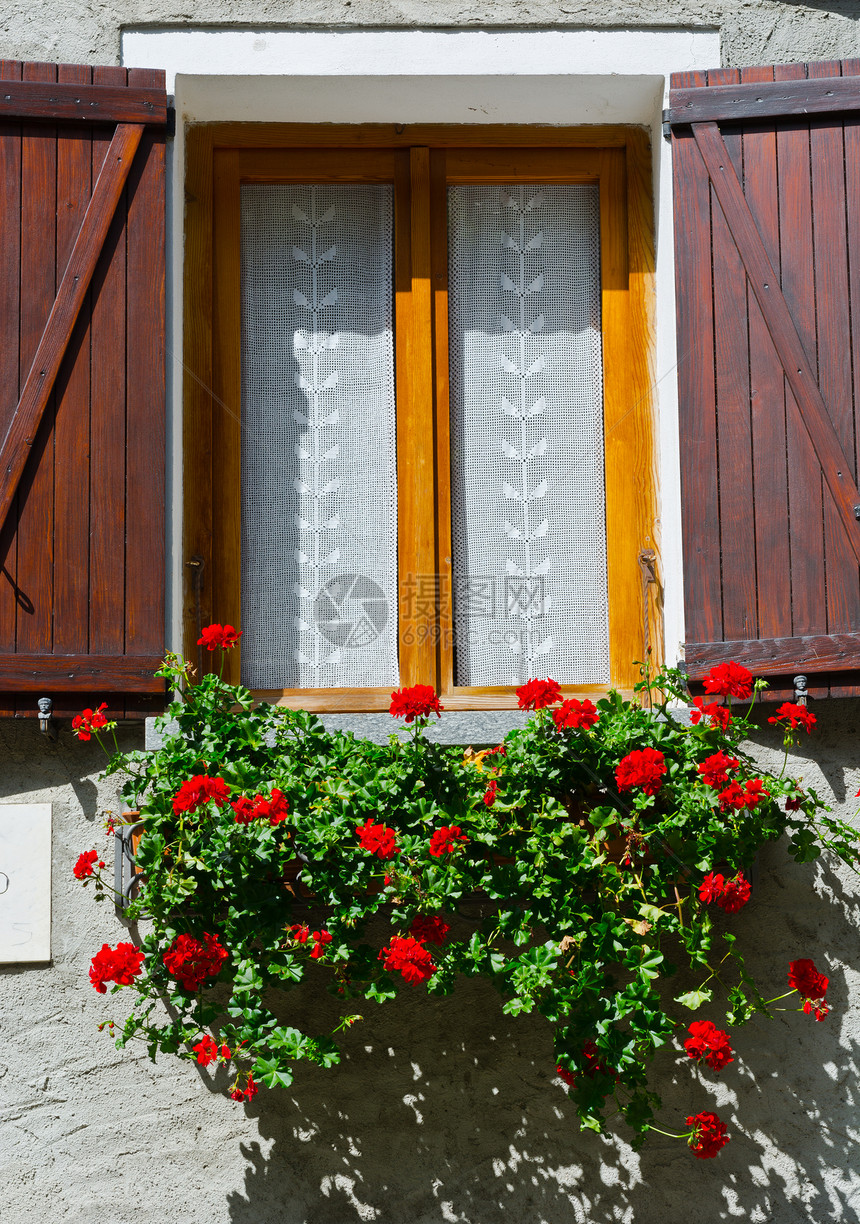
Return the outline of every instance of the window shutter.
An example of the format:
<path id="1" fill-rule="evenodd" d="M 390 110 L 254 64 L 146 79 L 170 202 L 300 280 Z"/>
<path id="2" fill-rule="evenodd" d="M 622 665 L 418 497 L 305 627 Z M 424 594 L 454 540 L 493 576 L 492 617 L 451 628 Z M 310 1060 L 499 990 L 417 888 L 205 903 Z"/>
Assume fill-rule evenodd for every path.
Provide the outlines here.
<path id="1" fill-rule="evenodd" d="M 105 699 L 116 713 L 130 716 L 152 710 L 165 689 L 152 675 L 164 651 L 164 280 L 164 142 L 168 109 L 163 71 L 0 61 L 0 478 L 0 714 L 35 714 L 37 697 L 52 697 L 58 713 Z"/>
<path id="2" fill-rule="evenodd" d="M 791 695 L 795 674 L 807 674 L 811 695 L 855 695 L 860 684 L 860 498 L 857 485 L 860 444 L 855 407 L 860 387 L 860 60 L 673 74 L 666 122 L 672 127 L 687 668 L 691 680 L 699 679 L 715 664 L 733 658 L 772 682 L 770 697 Z"/>

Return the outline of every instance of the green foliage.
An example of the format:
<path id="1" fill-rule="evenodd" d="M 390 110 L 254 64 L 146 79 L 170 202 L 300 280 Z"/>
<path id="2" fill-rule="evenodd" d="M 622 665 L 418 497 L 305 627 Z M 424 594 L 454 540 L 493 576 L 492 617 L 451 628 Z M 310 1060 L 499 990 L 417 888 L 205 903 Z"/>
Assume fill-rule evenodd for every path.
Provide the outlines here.
<path id="1" fill-rule="evenodd" d="M 493 755 L 433 745 L 422 734 L 426 718 L 381 747 L 325 728 L 313 714 L 253 702 L 249 693 L 209 675 L 191 687 L 183 661 L 169 656 L 164 671 L 178 694 L 162 722 L 168 730 L 161 749 L 114 756 L 107 772 L 121 774 L 128 807 L 139 810 L 142 832 L 136 860 L 144 876 L 130 916 L 148 918 L 143 971 L 127 989 L 138 995 L 134 1013 L 122 1027 L 118 1045 L 141 1036 L 150 1048 L 194 1059 L 192 1048 L 213 1027 L 238 1068 L 269 1088 L 291 1083 L 291 1067 L 302 1058 L 327 1068 L 339 1060 L 333 1034 L 309 1034 L 284 1024 L 291 992 L 310 971 L 321 974 L 345 1008 L 337 1031 L 373 1016 L 355 1014 L 356 999 L 382 1005 L 402 990 L 451 991 L 458 977 L 485 976 L 500 993 L 507 1014 L 538 1013 L 547 1019 L 583 1125 L 600 1131 L 608 1108 L 622 1114 L 640 1141 L 660 1101 L 647 1085 L 648 1061 L 721 987 L 731 1024 L 768 1010 L 728 935 L 722 961 L 712 963 L 711 912 L 698 893 L 705 874 L 747 872 L 760 846 L 789 833 L 791 853 L 803 863 L 826 845 L 853 863 L 857 847 L 854 831 L 829 816 L 821 798 L 790 779 L 763 775 L 740 747 L 747 721 L 737 715 L 724 731 L 705 716 L 696 726 L 680 722 L 671 702 L 685 697 L 683 677 L 670 671 L 640 685 L 640 700 L 630 702 L 613 693 L 598 703 L 595 725 L 559 731 L 548 708 L 540 710 Z M 217 935 L 229 958 L 197 991 L 182 986 L 162 959 L 183 933 L 201 941 L 205 933 Z M 452 929 L 441 944 L 425 941 L 432 968 L 417 985 L 384 958 L 392 937 L 408 937 L 414 919 L 439 915 Z M 732 780 L 762 779 L 767 795 L 754 806 L 723 809 L 717 787 L 706 784 L 697 765 L 721 750 L 738 760 Z M 660 750 L 667 770 L 656 792 L 620 787 L 615 771 L 623 756 L 643 748 Z M 176 812 L 172 803 L 182 784 L 199 775 L 224 779 L 230 799 Z M 238 822 L 231 803 L 278 791 L 287 798 L 287 819 Z M 394 831 L 397 853 L 383 859 L 364 846 L 356 833 L 368 820 Z M 663 982 L 685 963 L 701 984 L 674 997 Z M 430 853 L 433 833 L 455 825 L 461 833 L 448 852 Z M 156 1019 L 155 1001 L 168 997 L 170 1020 Z M 498 785 L 493 803 L 484 802 L 489 783 Z M 800 804 L 785 812 L 787 796 Z"/>

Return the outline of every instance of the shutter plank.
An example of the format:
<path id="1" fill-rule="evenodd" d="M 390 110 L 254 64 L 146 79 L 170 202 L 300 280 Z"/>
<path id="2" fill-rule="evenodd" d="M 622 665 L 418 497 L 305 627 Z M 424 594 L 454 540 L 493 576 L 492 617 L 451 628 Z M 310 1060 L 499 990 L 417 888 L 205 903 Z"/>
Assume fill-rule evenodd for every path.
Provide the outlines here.
<path id="1" fill-rule="evenodd" d="M 64 121 L 75 123 L 101 124 L 108 122 L 164 126 L 167 121 L 167 100 L 163 88 L 163 74 L 156 74 L 162 85 L 150 89 L 118 88 L 103 84 L 87 85 L 81 88 L 71 83 L 79 65 L 59 65 L 59 84 L 45 85 L 33 80 L 27 80 L 0 92 L 0 119 L 9 116 L 41 121 Z"/>
<path id="2" fill-rule="evenodd" d="M 153 689 L 152 673 L 161 665 L 161 655 L 128 656 L 66 655 L 22 654 L 0 660 L 0 691 L 51 695 L 59 688 L 62 693 L 99 693 L 106 689 L 115 691 L 137 693 L 151 693 Z M 35 710 L 35 700 L 31 700 L 21 707 Z M 66 703 L 76 709 L 79 702 Z"/>
<path id="3" fill-rule="evenodd" d="M 19 384 L 19 327 L 21 264 L 21 123 L 0 121 L 0 180 L 4 185 L 0 197 L 0 345 L 0 432 L 5 433 L 17 403 Z M 17 507 L 0 528 L 0 655 L 14 652 L 16 631 Z M 22 65 L 15 61 L 0 61 L 0 79 L 20 79 Z M 0 699 L 0 718 L 14 713 L 14 704 Z"/>
<path id="4" fill-rule="evenodd" d="M 849 299 L 843 125 L 830 119 L 810 122 L 811 187 L 814 236 L 816 326 L 818 341 L 818 383 L 838 438 L 856 479 L 854 415 L 851 367 L 851 321 L 847 306 Z M 824 498 L 827 630 L 839 634 L 860 627 L 860 574 L 831 497 Z M 830 77 L 839 74 L 839 63 L 810 64 L 809 76 Z"/>
<path id="5" fill-rule="evenodd" d="M 823 481 L 811 442 L 800 420 L 799 411 L 791 387 L 786 385 L 786 422 L 792 592 L 792 626 L 794 635 L 807 635 L 826 627 L 821 614 L 825 599 L 824 566 Z M 781 270 L 781 286 L 808 355 L 815 359 L 814 274 L 808 124 L 798 123 L 779 127 L 777 135 L 780 229 L 782 234 L 791 236 L 790 250 L 786 250 Z M 775 69 L 777 80 L 789 75 L 805 77 L 805 66 L 794 65 Z M 816 691 L 815 696 L 827 696 Z"/>
<path id="6" fill-rule="evenodd" d="M 751 439 L 749 411 L 749 365 L 747 283 L 737 246 L 718 202 L 714 197 L 712 207 L 713 294 L 720 515 L 720 552 L 722 573 L 731 577 L 722 583 L 723 635 L 732 638 L 745 639 L 758 637 L 755 579 L 755 544 Z M 724 142 L 737 174 L 742 177 L 742 137 L 739 129 L 725 135 Z M 722 70 L 709 73 L 709 84 L 721 85 L 737 83 L 738 70 Z"/>
<path id="7" fill-rule="evenodd" d="M 725 641 L 706 643 L 692 643 L 688 648 L 687 674 L 691 680 L 699 680 L 716 664 L 734 660 L 755 671 L 759 675 L 776 675 L 809 670 L 815 673 L 851 671 L 860 668 L 860 636 L 852 633 L 841 635 L 810 635 L 778 639 L 759 639 L 752 641 Z"/>
<path id="8" fill-rule="evenodd" d="M 4 521 L 18 484 L 18 583 L 25 603 L 19 599 L 16 644 L 19 653 L 50 652 L 52 644 L 53 565 L 53 398 L 49 391 L 40 404 L 43 427 L 36 426 L 24 436 L 32 438 L 32 444 L 25 449 L 22 438 L 16 452 L 0 448 L 0 482 L 7 490 L 7 496 L 0 499 L 0 522 Z M 39 345 L 56 293 L 56 130 L 48 125 L 25 124 L 23 130 L 22 163 L 22 245 L 20 373 L 25 395 L 27 376 Z M 56 65 L 28 64 L 24 66 L 24 79 L 56 81 Z M 18 409 L 6 437 L 15 431 Z M 25 457 L 30 459 L 22 480 Z"/>
<path id="9" fill-rule="evenodd" d="M 788 524 L 788 479 L 787 475 L 784 374 L 754 294 L 748 294 L 748 305 L 753 484 L 755 504 L 755 543 L 758 628 L 762 638 L 791 637 L 791 587 Z M 743 133 L 744 192 L 769 257 L 776 271 L 780 269 L 776 136 L 773 126 L 746 126 Z M 754 67 L 741 70 L 741 82 L 752 84 L 773 80 L 773 67 Z"/>
<path id="10" fill-rule="evenodd" d="M 127 350 L 126 327 L 126 202 L 121 201 L 110 227 L 92 284 L 92 334 L 91 469 L 93 474 L 90 499 L 91 560 L 90 648 L 94 653 L 123 654 L 125 639 L 125 546 L 126 418 L 125 355 Z M 112 130 L 96 128 L 93 134 L 93 169 L 96 174 L 110 145 Z M 122 87 L 127 79 L 127 69 L 120 67 L 94 68 L 94 82 Z"/>
<path id="11" fill-rule="evenodd" d="M 165 379 L 164 324 L 165 302 L 164 263 L 164 134 L 149 129 L 129 182 L 128 245 L 127 459 L 126 612 L 126 651 L 130 654 L 144 654 L 164 650 L 164 615 Z M 146 87 L 164 79 L 160 70 L 130 69 L 128 85 Z M 158 516 L 151 513 L 154 505 L 162 509 Z"/>
<path id="12" fill-rule="evenodd" d="M 88 650 L 89 556 L 89 470 L 90 340 L 87 309 L 83 309 L 73 332 L 58 375 L 55 397 L 54 546 L 54 608 L 53 649 L 60 654 L 79 654 Z M 91 196 L 91 129 L 79 126 L 67 128 L 57 146 L 57 271 L 61 277 L 68 263 Z M 92 74 L 86 66 L 59 66 L 59 81 L 88 85 Z"/>
<path id="13" fill-rule="evenodd" d="M 675 176 L 674 223 L 678 251 L 676 287 L 678 330 L 678 386 L 682 416 L 680 437 L 683 533 L 685 544 L 684 567 L 685 604 L 687 609 L 687 636 L 693 640 L 708 641 L 722 637 L 722 619 L 716 448 L 716 409 L 713 354 L 712 273 L 710 238 L 710 186 L 690 131 L 680 131 L 674 141 L 673 162 Z M 704 83 L 704 74 L 692 73 L 672 77 L 678 87 Z"/>

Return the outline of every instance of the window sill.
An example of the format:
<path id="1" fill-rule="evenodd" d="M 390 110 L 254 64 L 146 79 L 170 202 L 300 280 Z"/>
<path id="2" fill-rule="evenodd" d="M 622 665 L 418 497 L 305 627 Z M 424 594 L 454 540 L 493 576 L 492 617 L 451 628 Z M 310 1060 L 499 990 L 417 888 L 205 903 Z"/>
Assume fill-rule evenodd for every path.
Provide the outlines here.
<path id="1" fill-rule="evenodd" d="M 427 729 L 426 736 L 429 740 L 443 744 L 488 745 L 500 743 L 508 732 L 526 725 L 528 714 L 521 711 L 499 710 L 492 711 L 445 712 L 435 724 Z M 403 723 L 386 713 L 371 713 L 322 714 L 320 719 L 328 730 L 349 732 L 375 743 L 385 743 L 392 733 L 406 734 L 406 729 Z M 164 741 L 164 735 L 156 729 L 156 718 L 146 718 L 145 723 L 145 749 L 150 751 L 160 748 Z"/>

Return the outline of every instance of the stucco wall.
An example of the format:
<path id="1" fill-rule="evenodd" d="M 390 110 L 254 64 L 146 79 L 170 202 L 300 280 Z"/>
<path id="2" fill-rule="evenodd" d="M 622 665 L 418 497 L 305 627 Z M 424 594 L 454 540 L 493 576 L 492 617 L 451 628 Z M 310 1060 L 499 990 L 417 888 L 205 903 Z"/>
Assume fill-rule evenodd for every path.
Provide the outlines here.
<path id="1" fill-rule="evenodd" d="M 56 744 L 44 741 L 33 724 L 0 723 L 0 803 L 29 798 L 54 803 L 53 966 L 5 968 L 0 978 L 0 1218 L 13 1224 L 98 1221 L 102 1224 L 346 1224 L 351 1220 L 540 1224 L 744 1220 L 782 1224 L 857 1219 L 860 1214 L 857 1108 L 857 1046 L 860 1000 L 856 953 L 859 888 L 830 863 L 799 869 L 775 846 L 762 855 L 752 902 L 731 923 L 766 996 L 781 992 L 789 959 L 810 955 L 831 977 L 832 1013 L 823 1024 L 792 1010 L 733 1031 L 738 1060 L 719 1076 L 696 1076 L 675 1050 L 660 1055 L 655 1073 L 666 1098 L 662 1122 L 670 1130 L 688 1113 L 713 1107 L 731 1122 L 733 1140 L 716 1161 L 696 1162 L 682 1143 L 655 1136 L 639 1156 L 612 1139 L 581 1133 L 563 1087 L 553 1080 L 552 1045 L 540 1020 L 504 1018 L 494 992 L 471 984 L 437 1002 L 408 989 L 393 1006 L 371 1008 L 345 1038 L 346 1061 L 333 1072 L 301 1067 L 293 1090 L 263 1091 L 249 1108 L 223 1097 L 223 1079 L 168 1058 L 151 1065 L 143 1048 L 117 1052 L 98 1021 L 124 1017 L 121 999 L 96 995 L 87 981 L 88 960 L 105 939 L 114 942 L 124 934 L 110 906 L 97 904 L 70 876 L 77 853 L 101 840 L 99 809 L 112 806 L 113 790 L 98 783 L 99 751 L 73 740 L 66 726 Z M 828 792 L 845 815 L 853 809 L 860 769 L 855 764 L 857 708 L 837 703 L 816 709 L 821 725 L 793 766 L 808 782 Z M 338 1011 L 334 998 L 308 989 L 291 997 L 297 1017 L 324 1031 Z M 776 741 L 768 728 L 755 748 L 767 764 L 777 764 Z M 130 728 L 126 746 L 140 739 Z"/>
<path id="2" fill-rule="evenodd" d="M 689 0 L 665 0 L 658 8 L 644 0 L 544 0 L 445 0 L 415 0 L 396 3 L 389 0 L 209 0 L 203 5 L 181 4 L 173 0 L 129 0 L 124 2 L 75 4 L 50 0 L 15 0 L 0 14 L 0 55 L 18 58 L 101 63 L 119 63 L 121 29 L 128 26 L 193 24 L 271 26 L 518 26 L 622 27 L 630 25 L 716 25 L 722 30 L 723 62 L 729 66 L 854 56 L 858 48 L 857 20 L 860 10 L 858 0 L 821 0 L 807 5 L 766 0 L 737 0 L 723 4 Z"/>

